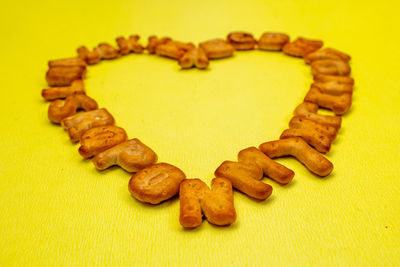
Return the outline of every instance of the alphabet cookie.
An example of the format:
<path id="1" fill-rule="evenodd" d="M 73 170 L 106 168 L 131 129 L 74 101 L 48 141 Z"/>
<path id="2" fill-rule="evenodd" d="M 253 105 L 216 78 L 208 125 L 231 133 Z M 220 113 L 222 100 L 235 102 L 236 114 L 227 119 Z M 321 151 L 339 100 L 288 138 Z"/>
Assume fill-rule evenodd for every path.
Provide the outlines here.
<path id="1" fill-rule="evenodd" d="M 81 136 L 80 141 L 81 146 L 79 148 L 79 152 L 81 156 L 85 158 L 89 158 L 98 154 L 123 142 L 127 140 L 127 135 L 124 129 L 113 125 L 108 125 L 102 126 L 92 128 L 88 130 Z"/>
<path id="2" fill-rule="evenodd" d="M 342 95 L 343 93 L 347 93 L 352 94 L 353 92 L 353 85 L 351 84 L 343 84 L 336 81 L 330 81 L 326 82 L 315 82 L 311 85 L 311 89 L 313 87 L 317 87 L 322 93 L 326 93 L 332 95 Z"/>
<path id="3" fill-rule="evenodd" d="M 156 52 L 156 48 L 158 45 L 165 44 L 170 41 L 171 41 L 171 38 L 165 37 L 160 39 L 155 36 L 150 36 L 148 39 L 148 44 L 146 48 L 149 54 L 154 54 Z"/>
<path id="4" fill-rule="evenodd" d="M 160 56 L 168 57 L 174 59 L 179 59 L 187 52 L 191 49 L 195 48 L 195 46 L 191 43 L 185 43 L 177 41 L 172 40 L 168 40 L 165 44 L 161 44 L 157 45 L 155 49 L 155 53 Z"/>
<path id="5" fill-rule="evenodd" d="M 309 102 L 303 102 L 295 109 L 294 114 L 294 115 L 303 117 L 305 118 L 321 124 L 334 127 L 338 130 L 341 126 L 341 117 L 335 116 L 325 115 L 319 114 L 317 113 L 319 108 L 317 104 Z"/>
<path id="6" fill-rule="evenodd" d="M 54 60 L 50 60 L 48 63 L 48 67 L 50 68 L 55 67 L 67 67 L 76 66 L 85 67 L 87 66 L 86 62 L 82 59 L 78 57 L 73 57 L 75 58 L 67 58 Z"/>
<path id="7" fill-rule="evenodd" d="M 86 112 L 79 113 L 75 115 L 66 118 L 61 121 L 62 127 L 66 129 L 72 142 L 78 142 L 83 133 L 92 128 L 100 126 L 109 125 L 114 125 L 114 119 L 110 113 L 106 109 L 102 108 L 104 109 L 99 109 Z"/>
<path id="8" fill-rule="evenodd" d="M 228 33 L 227 39 L 229 43 L 233 46 L 235 50 L 253 50 L 257 42 L 254 38 L 250 33 L 242 32 L 233 32 L 229 34 Z"/>
<path id="9" fill-rule="evenodd" d="M 323 93 L 316 87 L 311 87 L 304 100 L 305 101 L 317 104 L 318 106 L 332 110 L 336 115 L 342 115 L 346 113 L 349 109 L 352 103 L 352 95 L 348 93 L 344 93 L 340 95 L 332 95 Z"/>
<path id="10" fill-rule="evenodd" d="M 309 146 L 302 138 L 298 137 L 291 138 L 283 139 L 276 141 L 272 141 L 261 144 L 259 147 L 261 151 L 271 158 L 275 158 L 289 155 L 294 157 L 308 168 L 312 172 L 320 176 L 326 176 L 330 174 L 333 169 L 333 164 L 321 154 Z"/>
<path id="11" fill-rule="evenodd" d="M 84 60 L 88 65 L 91 65 L 99 63 L 101 59 L 101 56 L 98 50 L 96 49 L 92 50 L 94 51 L 90 51 L 84 46 L 82 46 L 77 49 L 78 56 Z"/>
<path id="12" fill-rule="evenodd" d="M 323 42 L 319 40 L 314 40 L 300 37 L 295 40 L 295 41 L 285 44 L 282 49 L 284 53 L 290 56 L 299 57 L 303 57 L 310 53 L 311 53 L 319 49 L 323 46 Z"/>
<path id="13" fill-rule="evenodd" d="M 328 82 L 333 81 L 337 82 L 341 84 L 349 84 L 353 85 L 354 83 L 354 79 L 350 77 L 344 76 L 329 75 L 316 73 L 313 77 L 314 81 L 319 82 Z"/>
<path id="14" fill-rule="evenodd" d="M 75 80 L 83 79 L 85 77 L 86 71 L 86 67 L 80 66 L 55 66 L 57 67 L 52 67 L 47 71 L 46 75 L 46 79 L 49 86 L 69 86 Z"/>
<path id="15" fill-rule="evenodd" d="M 137 35 L 132 35 L 127 39 L 124 37 L 118 37 L 116 40 L 117 43 L 119 48 L 119 52 L 121 55 L 125 55 L 131 53 L 131 52 L 136 53 L 142 53 L 144 49 L 144 47 L 138 43 L 138 40 L 141 38 Z"/>
<path id="16" fill-rule="evenodd" d="M 333 60 L 341 60 L 345 62 L 346 62 L 350 61 L 351 57 L 349 55 L 334 49 L 330 48 L 325 48 L 308 54 L 304 56 L 305 63 L 308 64 L 312 63 L 313 61 L 320 60 L 330 59 Z"/>
<path id="17" fill-rule="evenodd" d="M 158 163 L 139 171 L 130 178 L 128 187 L 131 194 L 138 200 L 145 203 L 158 204 L 178 194 L 179 190 L 180 184 L 186 177 L 184 173 L 181 170 L 174 166 L 166 163 Z"/>
<path id="18" fill-rule="evenodd" d="M 332 75 L 343 76 L 347 76 L 350 74 L 351 70 L 349 64 L 341 60 L 325 59 L 321 59 L 323 60 L 316 60 L 311 63 L 311 67 L 313 75 L 319 74 Z"/>
<path id="19" fill-rule="evenodd" d="M 42 96 L 45 100 L 49 100 L 62 99 L 75 94 L 85 94 L 84 85 L 82 80 L 80 79 L 72 81 L 71 85 L 67 86 L 59 87 L 53 87 L 45 89 L 42 90 Z"/>
<path id="20" fill-rule="evenodd" d="M 189 49 L 183 56 L 179 58 L 179 65 L 184 69 L 186 69 L 191 68 L 195 66 L 199 69 L 204 69 L 208 67 L 209 63 L 209 61 L 203 49 L 201 48 L 194 47 L 194 48 Z"/>
<path id="21" fill-rule="evenodd" d="M 267 156 L 255 147 L 250 147 L 240 151 L 238 154 L 238 161 L 245 163 L 252 162 L 258 165 L 262 169 L 264 174 L 279 183 L 283 184 L 287 184 L 293 179 L 294 175 L 293 171 L 278 163 L 274 161 Z"/>
<path id="22" fill-rule="evenodd" d="M 283 46 L 287 43 L 288 43 L 290 39 L 288 35 L 283 33 L 265 32 L 261 37 L 258 42 L 258 48 L 261 50 L 278 51 L 282 50 Z"/>
<path id="23" fill-rule="evenodd" d="M 300 116 L 295 116 L 290 120 L 289 124 L 289 128 L 293 129 L 297 129 L 310 128 L 319 133 L 323 135 L 328 136 L 331 140 L 335 139 L 335 138 L 337 134 L 337 128 L 328 125 L 324 125 Z"/>
<path id="24" fill-rule="evenodd" d="M 157 160 L 157 156 L 154 151 L 137 139 L 135 138 L 130 140 L 123 142 L 96 155 L 92 160 L 95 166 L 99 170 L 103 170 L 113 165 L 117 165 L 129 172 L 137 172 L 137 171 L 155 164 Z"/>
<path id="25" fill-rule="evenodd" d="M 240 162 L 225 161 L 216 169 L 215 174 L 216 177 L 223 177 L 229 179 L 232 183 L 233 187 L 244 193 L 249 196 L 259 200 L 264 200 L 268 198 L 272 193 L 272 186 L 259 181 L 263 176 L 263 172 L 261 168 L 259 168 L 257 164 L 250 162 L 245 162 L 247 163 Z"/>
<path id="26" fill-rule="evenodd" d="M 308 144 L 312 146 L 317 150 L 322 153 L 326 153 L 330 150 L 332 139 L 331 139 L 327 136 L 322 134 L 315 129 L 313 128 L 301 128 L 299 129 L 287 129 L 283 131 L 280 137 L 280 139 L 290 138 L 295 137 L 300 137 L 305 140 Z"/>
<path id="27" fill-rule="evenodd" d="M 180 185 L 179 195 L 180 205 L 180 222 L 183 227 L 190 228 L 198 227 L 202 222 L 202 212 L 208 221 L 213 224 L 221 226 L 230 225 L 236 221 L 236 212 L 234 206 L 234 202 L 232 188 L 232 184 L 229 179 L 223 178 L 216 178 L 212 180 L 211 187 L 211 191 L 204 182 L 199 179 L 185 179 Z"/>
<path id="28" fill-rule="evenodd" d="M 215 59 L 228 57 L 232 56 L 235 50 L 233 46 L 224 40 L 222 39 L 215 39 L 207 41 L 206 41 L 199 44 L 200 47 L 204 50 L 206 54 L 209 59 Z"/>
<path id="29" fill-rule="evenodd" d="M 78 109 L 82 109 L 86 111 L 94 110 L 98 108 L 97 102 L 93 99 L 83 94 L 76 94 L 68 97 L 64 100 L 56 100 L 52 102 L 49 106 L 48 112 L 48 116 L 51 122 L 55 123 L 59 123 L 65 118 L 74 115 Z"/>

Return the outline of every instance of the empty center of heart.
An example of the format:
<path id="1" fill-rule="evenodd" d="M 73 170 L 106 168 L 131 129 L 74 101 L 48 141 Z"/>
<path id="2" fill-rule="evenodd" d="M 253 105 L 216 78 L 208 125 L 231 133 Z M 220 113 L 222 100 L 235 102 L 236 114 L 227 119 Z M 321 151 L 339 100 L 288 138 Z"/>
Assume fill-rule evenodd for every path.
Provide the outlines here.
<path id="1" fill-rule="evenodd" d="M 91 66 L 89 75 L 85 82 L 87 93 L 98 101 L 99 105 L 111 109 L 118 125 L 124 127 L 131 137 L 137 137 L 145 143 L 151 144 L 155 151 L 159 151 L 160 161 L 171 162 L 181 166 L 183 161 L 188 162 L 194 167 L 186 170 L 188 177 L 200 176 L 208 179 L 217 164 L 228 157 L 235 158 L 237 150 L 275 138 L 285 129 L 295 107 L 302 101 L 310 83 L 309 68 L 300 60 L 286 56 L 282 53 L 267 53 L 255 50 L 244 53 L 237 53 L 231 58 L 214 61 L 209 70 L 201 71 L 196 69 L 188 70 L 180 70 L 179 65 L 171 64 L 170 59 L 134 54 L 121 58 L 117 61 L 104 61 L 100 64 Z"/>

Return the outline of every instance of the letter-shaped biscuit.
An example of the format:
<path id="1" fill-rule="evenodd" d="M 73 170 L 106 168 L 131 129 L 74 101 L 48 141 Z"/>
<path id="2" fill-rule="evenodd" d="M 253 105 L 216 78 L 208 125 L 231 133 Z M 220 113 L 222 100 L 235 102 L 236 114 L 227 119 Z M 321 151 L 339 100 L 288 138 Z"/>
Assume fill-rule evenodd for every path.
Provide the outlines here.
<path id="1" fill-rule="evenodd" d="M 132 176 L 128 186 L 130 193 L 138 200 L 145 203 L 158 204 L 174 196 L 179 192 L 180 183 L 186 178 L 185 174 L 178 168 L 172 165 L 165 163 L 158 163 L 141 170 Z"/>
<path id="2" fill-rule="evenodd" d="M 42 97 L 46 100 L 52 100 L 65 98 L 71 95 L 78 94 L 85 94 L 84 85 L 83 81 L 80 79 L 72 81 L 72 82 L 70 86 L 60 87 L 53 87 L 45 89 L 42 90 Z"/>
<path id="3" fill-rule="evenodd" d="M 321 74 L 315 74 L 313 77 L 314 81 L 319 82 L 328 82 L 333 81 L 337 82 L 341 84 L 347 84 L 354 85 L 354 79 L 350 77 L 344 76 L 329 75 Z"/>
<path id="4" fill-rule="evenodd" d="M 235 49 L 236 50 L 252 50 L 256 44 L 257 42 L 251 34 L 246 32 L 233 32 L 229 34 L 228 33 L 227 40 Z"/>
<path id="5" fill-rule="evenodd" d="M 286 34 L 282 33 L 266 32 L 261 37 L 258 42 L 258 48 L 261 50 L 278 51 L 282 50 L 282 48 L 285 44 L 289 42 L 289 36 Z"/>
<path id="6" fill-rule="evenodd" d="M 180 222 L 183 227 L 191 228 L 198 227 L 202 222 L 202 211 L 210 223 L 221 226 L 229 225 L 235 222 L 236 218 L 236 212 L 234 206 L 234 202 L 232 189 L 232 185 L 229 179 L 223 178 L 214 178 L 211 183 L 211 191 L 204 182 L 199 179 L 185 179 L 180 185 L 179 197 L 180 201 Z"/>
<path id="7" fill-rule="evenodd" d="M 168 40 L 166 44 L 172 45 L 176 47 L 181 50 L 184 50 L 185 52 L 190 50 L 191 49 L 195 47 L 193 43 L 187 43 L 179 41 L 173 40 Z"/>
<path id="8" fill-rule="evenodd" d="M 161 44 L 157 46 L 155 51 L 157 55 L 166 57 L 174 59 L 178 59 L 182 57 L 186 52 L 185 50 L 180 49 L 177 47 L 171 44 Z"/>
<path id="9" fill-rule="evenodd" d="M 344 53 L 334 49 L 330 48 L 326 48 L 308 54 L 304 57 L 305 63 L 308 64 L 312 63 L 313 61 L 326 59 L 339 60 L 346 62 L 350 61 L 351 57 L 348 55 Z"/>
<path id="10" fill-rule="evenodd" d="M 119 57 L 120 55 L 119 50 L 115 48 L 109 44 L 105 43 L 100 43 L 95 49 L 99 54 L 102 60 L 103 59 L 114 59 Z"/>
<path id="11" fill-rule="evenodd" d="M 294 115 L 304 117 L 308 119 L 321 124 L 330 126 L 334 127 L 338 130 L 341 126 L 341 117 L 327 115 L 317 114 L 318 109 L 318 105 L 310 102 L 303 102 L 295 109 L 294 114 Z"/>
<path id="12" fill-rule="evenodd" d="M 317 87 L 321 92 L 326 93 L 332 95 L 340 95 L 344 93 L 348 93 L 351 94 L 353 93 L 353 85 L 349 84 L 342 84 L 336 81 L 328 81 L 330 82 L 325 82 L 323 83 L 319 82 L 315 82 L 310 86 L 313 87 Z"/>
<path id="13" fill-rule="evenodd" d="M 88 130 L 81 136 L 80 141 L 81 147 L 80 145 L 79 151 L 80 155 L 85 158 L 89 158 L 98 154 L 123 142 L 127 140 L 127 135 L 124 129 L 116 126 L 110 125 L 102 126 L 92 128 Z"/>
<path id="14" fill-rule="evenodd" d="M 254 162 L 262 169 L 264 174 L 279 183 L 283 184 L 287 184 L 293 179 L 294 175 L 293 171 L 278 163 L 274 161 L 267 156 L 255 147 L 250 147 L 240 151 L 238 154 L 238 161 L 243 163 L 250 162 Z"/>
<path id="15" fill-rule="evenodd" d="M 114 125 L 114 119 L 110 113 L 106 109 L 102 108 L 104 109 L 99 109 L 86 112 L 79 113 L 64 119 L 61 122 L 62 127 L 66 129 L 72 142 L 78 142 L 83 133 L 92 128 L 100 126 L 109 125 Z"/>
<path id="16" fill-rule="evenodd" d="M 299 137 L 303 138 L 306 142 L 312 146 L 317 150 L 322 153 L 327 153 L 330 149 L 332 140 L 327 136 L 320 133 L 314 129 L 312 128 L 302 128 L 298 129 L 288 129 L 284 130 L 279 139 L 283 139 L 295 137 Z"/>
<path id="17" fill-rule="evenodd" d="M 271 158 L 275 158 L 289 155 L 294 157 L 308 168 L 312 172 L 320 176 L 326 176 L 330 174 L 333 169 L 333 164 L 321 154 L 309 146 L 302 138 L 298 137 L 293 137 L 295 138 L 281 139 L 276 141 L 272 141 L 261 144 L 259 147 L 261 151 Z"/>
<path id="18" fill-rule="evenodd" d="M 224 161 L 217 169 L 215 172 L 215 177 L 224 177 L 228 179 L 232 182 L 233 187 L 246 194 L 247 195 L 256 199 L 263 200 L 267 199 L 272 193 L 272 186 L 264 183 L 258 180 L 262 178 L 263 172 L 261 168 L 259 168 L 257 164 L 250 162 L 245 162 L 247 163 L 240 162 Z"/>
<path id="19" fill-rule="evenodd" d="M 317 104 L 318 106 L 326 108 L 331 110 L 337 115 L 342 115 L 346 113 L 349 109 L 352 103 L 352 95 L 347 93 L 337 96 L 323 93 L 316 87 L 312 87 L 307 94 L 304 100 L 305 101 Z"/>
<path id="20" fill-rule="evenodd" d="M 148 39 L 148 44 L 146 48 L 147 49 L 149 54 L 154 54 L 156 51 L 156 47 L 161 44 L 165 44 L 170 41 L 171 41 L 171 38 L 166 37 L 159 39 L 155 36 L 150 36 Z"/>
<path id="21" fill-rule="evenodd" d="M 326 125 L 321 124 L 305 118 L 300 116 L 295 116 L 290 120 L 289 124 L 289 128 L 294 129 L 312 128 L 312 129 L 321 134 L 327 136 L 333 141 L 336 137 L 337 133 L 337 129 L 334 127 Z"/>
<path id="22" fill-rule="evenodd" d="M 184 42 L 169 40 L 171 41 L 168 41 L 164 44 L 160 44 L 156 46 L 155 51 L 157 55 L 171 58 L 176 59 L 180 59 L 186 52 L 195 47 L 192 43 L 182 43 Z"/>
<path id="23" fill-rule="evenodd" d="M 86 69 L 86 67 L 78 66 L 70 66 L 66 67 L 52 67 L 47 71 L 46 76 L 46 80 L 49 86 L 67 86 L 69 85 L 75 80 L 81 79 L 85 77 Z"/>
<path id="24" fill-rule="evenodd" d="M 319 49 L 323 46 L 323 42 L 319 40 L 313 40 L 300 37 L 299 38 L 292 42 L 285 44 L 282 49 L 285 54 L 296 57 L 302 57 Z"/>
<path id="25" fill-rule="evenodd" d="M 117 43 L 119 47 L 119 51 L 121 55 L 125 55 L 131 53 L 131 52 L 136 53 L 142 53 L 144 49 L 144 47 L 138 43 L 138 40 L 141 38 L 137 35 L 132 35 L 127 39 L 124 37 L 118 37 L 116 40 Z"/>
<path id="26" fill-rule="evenodd" d="M 209 63 L 209 61 L 203 49 L 194 47 L 196 48 L 192 48 L 185 53 L 179 60 L 179 65 L 184 69 L 186 69 L 191 68 L 195 66 L 199 69 L 204 69 L 208 67 Z"/>
<path id="27" fill-rule="evenodd" d="M 209 59 L 215 59 L 228 57 L 232 56 L 235 50 L 233 46 L 222 39 L 213 39 L 215 40 L 211 40 L 200 43 L 199 46 L 204 50 L 206 54 Z"/>
<path id="28" fill-rule="evenodd" d="M 92 160 L 95 166 L 99 170 L 103 170 L 111 166 L 116 165 L 120 166 L 125 170 L 129 172 L 137 172 L 137 171 L 155 164 L 157 160 L 157 156 L 154 151 L 145 145 L 139 140 L 135 138 L 124 142 L 119 144 L 96 155 Z"/>
<path id="29" fill-rule="evenodd" d="M 341 60 L 324 59 L 322 60 L 318 60 L 314 61 L 311 63 L 311 67 L 313 75 L 320 74 L 330 75 L 347 76 L 351 73 L 351 69 L 348 63 Z"/>
<path id="30" fill-rule="evenodd" d="M 101 56 L 99 52 L 99 50 L 94 49 L 93 51 L 89 51 L 85 46 L 82 46 L 77 49 L 77 52 L 80 58 L 81 58 L 89 65 L 96 64 L 101 61 Z"/>
<path id="31" fill-rule="evenodd" d="M 82 59 L 80 57 L 77 57 L 73 58 L 66 58 L 62 59 L 52 60 L 48 62 L 48 66 L 49 68 L 56 67 L 64 67 L 77 66 L 86 67 L 86 62 Z"/>
<path id="32" fill-rule="evenodd" d="M 66 98 L 66 100 L 56 100 L 52 102 L 49 106 L 48 112 L 48 116 L 51 122 L 55 123 L 59 123 L 65 118 L 74 115 L 78 109 L 82 109 L 86 111 L 94 110 L 98 108 L 97 102 L 93 99 L 83 94 L 75 94 L 77 95 L 72 95 Z"/>

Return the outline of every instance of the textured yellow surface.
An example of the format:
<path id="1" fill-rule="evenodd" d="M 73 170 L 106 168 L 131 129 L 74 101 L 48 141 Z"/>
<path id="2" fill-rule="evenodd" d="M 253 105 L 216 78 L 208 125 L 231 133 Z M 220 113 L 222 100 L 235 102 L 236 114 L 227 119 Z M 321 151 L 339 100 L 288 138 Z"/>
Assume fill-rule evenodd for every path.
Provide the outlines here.
<path id="1" fill-rule="evenodd" d="M 398 265 L 400 256 L 400 180 L 399 174 L 400 146 L 400 67 L 398 2 L 338 1 L 155 1 L 8 1 L 2 5 L 0 17 L 1 28 L 0 183 L 0 266 L 25 265 L 169 265 L 173 266 L 236 265 Z M 40 98 L 40 90 L 46 86 L 44 78 L 47 60 L 72 56 L 79 45 L 93 46 L 104 41 L 113 43 L 116 36 L 137 33 L 144 39 L 153 34 L 170 36 L 180 40 L 197 42 L 216 37 L 224 37 L 231 30 L 248 30 L 258 37 L 265 31 L 284 31 L 293 38 L 299 36 L 323 39 L 326 45 L 352 54 L 351 66 L 356 83 L 353 106 L 343 120 L 343 127 L 328 156 L 336 167 L 328 178 L 319 178 L 311 174 L 298 162 L 290 158 L 278 160 L 297 172 L 294 181 L 284 188 L 265 178 L 274 188 L 273 196 L 265 202 L 257 202 L 238 192 L 234 193 L 238 219 L 233 226 L 225 228 L 215 227 L 206 222 L 196 230 L 183 230 L 179 223 L 179 201 L 175 199 L 158 206 L 144 205 L 132 198 L 126 188 L 130 175 L 117 168 L 101 172 L 96 171 L 90 161 L 83 160 L 62 129 L 47 120 L 47 104 Z M 137 137 L 157 151 L 160 160 L 177 165 L 190 177 L 198 177 L 209 183 L 217 166 L 224 160 L 235 160 L 240 149 L 278 138 L 289 122 L 293 110 L 303 99 L 311 82 L 310 68 L 300 60 L 277 53 L 253 51 L 238 53 L 231 59 L 212 61 L 208 71 L 181 71 L 175 61 L 154 56 L 132 55 L 90 67 L 85 85 L 89 94 L 114 115 L 118 124 L 126 129 L 130 137 Z"/>

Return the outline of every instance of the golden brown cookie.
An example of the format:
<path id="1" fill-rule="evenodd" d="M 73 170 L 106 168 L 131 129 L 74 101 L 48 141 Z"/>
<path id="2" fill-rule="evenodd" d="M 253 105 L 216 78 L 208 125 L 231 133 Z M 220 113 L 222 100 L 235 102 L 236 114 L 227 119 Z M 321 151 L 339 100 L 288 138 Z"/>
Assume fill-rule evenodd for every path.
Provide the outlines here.
<path id="1" fill-rule="evenodd" d="M 156 47 L 159 45 L 164 44 L 172 40 L 170 39 L 172 38 L 165 37 L 160 39 L 155 36 L 150 36 L 148 39 L 148 44 L 146 48 L 147 49 L 149 54 L 154 54 L 156 51 Z"/>
<path id="2" fill-rule="evenodd" d="M 123 142 L 127 140 L 127 135 L 124 129 L 113 125 L 108 125 L 102 126 L 92 128 L 88 130 L 81 136 L 80 141 L 81 147 L 80 145 L 79 151 L 80 155 L 85 158 L 89 158 L 98 154 Z"/>
<path id="3" fill-rule="evenodd" d="M 180 184 L 186 177 L 184 173 L 178 168 L 172 165 L 165 163 L 158 163 L 141 170 L 132 176 L 128 186 L 130 193 L 138 200 L 145 203 L 158 204 L 178 194 L 179 190 Z"/>
<path id="4" fill-rule="evenodd" d="M 352 94 L 353 92 L 353 85 L 351 84 L 343 84 L 336 81 L 330 81 L 326 82 L 315 82 L 310 86 L 313 87 L 317 87 L 321 92 L 333 95 L 340 95 L 344 93 L 347 93 Z"/>
<path id="5" fill-rule="evenodd" d="M 78 109 L 82 109 L 86 111 L 94 110 L 98 108 L 97 102 L 93 99 L 83 94 L 76 94 L 68 97 L 64 100 L 56 100 L 52 102 L 49 106 L 48 113 L 48 117 L 52 123 L 59 123 L 65 118 L 74 115 Z"/>
<path id="6" fill-rule="evenodd" d="M 145 145 L 138 139 L 135 138 L 119 144 L 96 155 L 92 160 L 95 166 L 99 170 L 104 170 L 113 165 L 117 165 L 129 172 L 137 172 L 137 171 L 155 164 L 157 160 L 157 156 L 154 151 Z"/>
<path id="7" fill-rule="evenodd" d="M 354 79 L 350 77 L 344 76 L 329 75 L 321 74 L 315 74 L 313 77 L 314 81 L 319 82 L 328 82 L 333 81 L 337 82 L 341 84 L 347 84 L 354 85 Z"/>
<path id="8" fill-rule="evenodd" d="M 278 51 L 282 50 L 283 46 L 287 43 L 288 43 L 290 39 L 288 35 L 283 33 L 267 32 L 261 36 L 261 37 L 258 42 L 258 48 L 261 50 Z"/>
<path id="9" fill-rule="evenodd" d="M 185 179 L 180 185 L 179 197 L 180 201 L 180 222 L 183 227 L 190 228 L 198 227 L 202 222 L 202 212 L 208 221 L 213 224 L 221 226 L 229 225 L 235 222 L 236 218 L 236 212 L 234 206 L 234 202 L 232 188 L 232 184 L 229 179 L 223 178 L 216 178 L 211 181 L 211 191 L 206 184 L 199 179 Z"/>
<path id="10" fill-rule="evenodd" d="M 82 79 L 85 77 L 86 71 L 86 67 L 78 66 L 68 66 L 64 67 L 62 66 L 58 66 L 56 67 L 52 67 L 47 71 L 46 76 L 46 80 L 49 86 L 68 86 L 75 80 Z"/>
<path id="11" fill-rule="evenodd" d="M 179 57 L 179 65 L 184 69 L 186 69 L 191 68 L 195 66 L 199 69 L 204 69 L 208 67 L 209 63 L 209 61 L 203 49 L 202 48 L 198 48 L 194 47 L 196 48 L 192 48 L 185 53 L 180 59 Z"/>
<path id="12" fill-rule="evenodd" d="M 84 85 L 83 81 L 80 79 L 72 81 L 72 82 L 70 86 L 57 87 L 53 87 L 45 89 L 42 90 L 42 96 L 45 100 L 49 100 L 62 99 L 75 94 L 85 94 Z"/>
<path id="13" fill-rule="evenodd" d="M 323 42 L 319 40 L 313 40 L 300 37 L 295 40 L 284 45 L 282 49 L 285 54 L 296 57 L 302 57 L 319 49 L 323 46 Z"/>
<path id="14" fill-rule="evenodd" d="M 55 67 L 64 67 L 77 66 L 86 67 L 86 62 L 82 59 L 78 57 L 74 57 L 76 58 L 66 58 L 54 60 L 50 60 L 48 63 L 48 67 L 50 68 Z"/>
<path id="15" fill-rule="evenodd" d="M 326 108 L 331 110 L 337 115 L 343 115 L 348 111 L 351 106 L 352 102 L 352 95 L 348 93 L 344 93 L 340 95 L 332 95 L 323 93 L 316 87 L 312 87 L 307 94 L 304 100 L 305 101 L 317 104 L 320 107 Z"/>
<path id="16" fill-rule="evenodd" d="M 99 50 L 95 49 L 93 51 L 89 51 L 85 46 L 82 46 L 77 49 L 78 56 L 84 60 L 88 65 L 96 64 L 101 61 L 101 56 L 99 52 Z"/>
<path id="17" fill-rule="evenodd" d="M 142 53 L 144 49 L 144 47 L 138 43 L 138 42 L 140 38 L 138 35 L 132 35 L 127 39 L 124 37 L 120 37 L 116 38 L 116 42 L 117 42 L 119 48 L 119 52 L 121 55 L 125 55 L 131 53 L 131 52 L 136 53 Z"/>
<path id="18" fill-rule="evenodd" d="M 290 120 L 289 124 L 289 128 L 293 129 L 297 129 L 310 128 L 323 135 L 327 136 L 332 140 L 334 140 L 337 134 L 337 128 L 330 126 L 321 124 L 311 120 L 305 118 L 300 116 L 295 116 Z"/>
<path id="19" fill-rule="evenodd" d="M 310 53 L 305 56 L 304 57 L 305 63 L 308 64 L 312 63 L 313 61 L 326 59 L 337 60 L 341 60 L 345 62 L 346 62 L 350 61 L 351 57 L 348 55 L 344 53 L 334 49 L 330 48 L 325 48 L 320 50 Z"/>
<path id="20" fill-rule="evenodd" d="M 155 52 L 157 55 L 171 58 L 175 59 L 179 59 L 186 53 L 191 49 L 195 48 L 195 46 L 191 43 L 186 43 L 178 41 L 170 40 L 163 44 L 156 45 Z"/>
<path id="21" fill-rule="evenodd" d="M 294 157 L 308 168 L 312 172 L 320 176 L 326 176 L 330 174 L 333 169 L 333 164 L 321 154 L 309 146 L 302 138 L 298 137 L 292 137 L 294 138 L 282 139 L 276 141 L 272 141 L 261 144 L 259 147 L 261 151 L 271 158 L 274 158 L 286 156 L 292 156 Z"/>
<path id="22" fill-rule="evenodd" d="M 228 33 L 227 40 L 235 49 L 236 50 L 253 50 L 257 42 L 254 38 L 252 34 L 245 32 L 233 32 L 229 34 Z"/>
<path id="23" fill-rule="evenodd" d="M 114 59 L 119 57 L 120 55 L 119 50 L 107 43 L 101 43 L 94 49 L 97 50 L 100 55 L 101 59 Z"/>
<path id="24" fill-rule="evenodd" d="M 311 120 L 320 124 L 334 127 L 338 130 L 341 126 L 341 117 L 335 116 L 325 115 L 319 114 L 317 113 L 319 108 L 317 104 L 309 102 L 303 102 L 294 110 L 294 115 L 303 117 L 307 119 Z"/>
<path id="25" fill-rule="evenodd" d="M 179 191 L 180 209 L 180 224 L 184 227 L 188 228 L 192 228 L 197 227 L 201 225 L 203 220 L 203 214 L 201 206 L 200 199 L 203 199 L 206 192 L 210 190 L 206 184 L 199 179 L 186 179 L 181 182 Z"/>
<path id="26" fill-rule="evenodd" d="M 64 119 L 61 122 L 62 127 L 66 129 L 72 142 L 78 142 L 83 133 L 92 128 L 100 126 L 109 125 L 114 125 L 114 119 L 110 113 L 105 109 L 100 109 L 79 113 Z"/>
<path id="27" fill-rule="evenodd" d="M 207 41 L 206 41 L 199 44 L 200 47 L 204 50 L 206 54 L 209 59 L 215 59 L 228 57 L 232 56 L 235 50 L 233 46 L 224 40 L 222 39 L 215 39 Z"/>
<path id="28" fill-rule="evenodd" d="M 350 77 L 344 76 L 331 75 L 321 74 L 315 74 L 313 77 L 314 81 L 319 82 L 329 82 L 333 81 L 337 82 L 341 84 L 349 84 L 354 85 L 354 79 Z"/>
<path id="29" fill-rule="evenodd" d="M 293 171 L 278 163 L 274 161 L 267 156 L 255 147 L 250 147 L 240 151 L 238 154 L 238 161 L 243 163 L 252 162 L 258 165 L 262 169 L 264 174 L 279 183 L 283 184 L 287 184 L 293 179 L 294 175 Z"/>
<path id="30" fill-rule="evenodd" d="M 224 161 L 217 169 L 215 172 L 215 177 L 224 177 L 228 179 L 232 182 L 233 187 L 246 194 L 247 195 L 256 199 L 263 200 L 267 199 L 272 193 L 272 186 L 259 181 L 258 180 L 262 178 L 263 172 L 261 168 L 259 168 L 257 164 L 250 162 L 245 162 L 247 163 L 240 162 Z"/>
<path id="31" fill-rule="evenodd" d="M 295 137 L 300 137 L 304 139 L 308 144 L 312 146 L 317 150 L 322 153 L 326 153 L 329 152 L 331 146 L 332 140 L 332 139 L 327 136 L 322 134 L 313 128 L 302 128 L 298 129 L 287 129 L 283 131 L 279 139 L 283 139 Z"/>
<path id="32" fill-rule="evenodd" d="M 352 70 L 347 62 L 340 60 L 324 59 L 322 60 L 316 60 L 311 63 L 311 67 L 313 75 L 320 74 L 331 75 L 344 76 L 348 76 Z"/>

